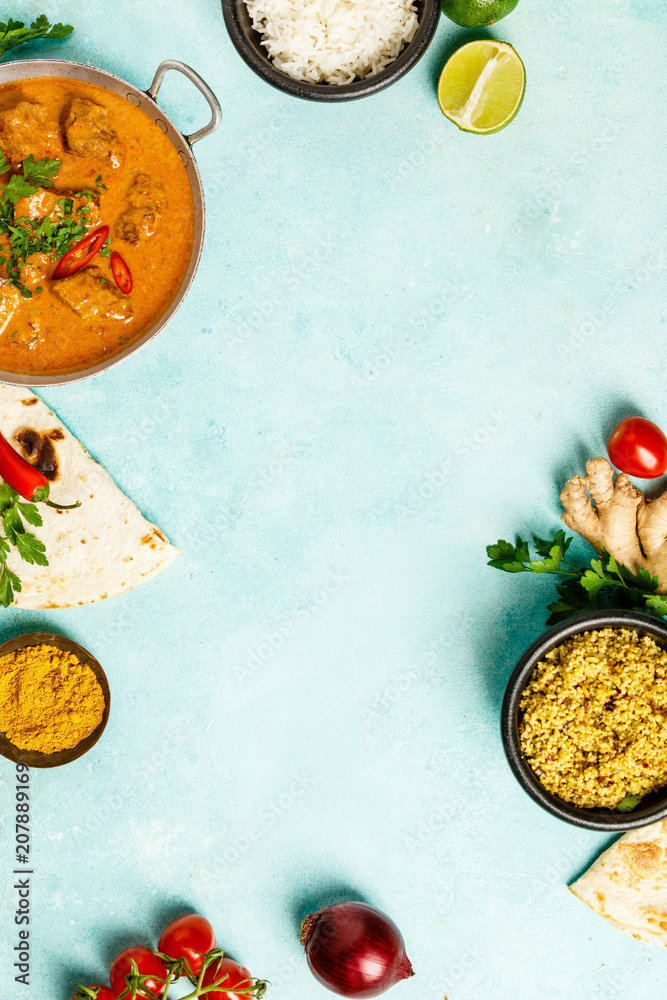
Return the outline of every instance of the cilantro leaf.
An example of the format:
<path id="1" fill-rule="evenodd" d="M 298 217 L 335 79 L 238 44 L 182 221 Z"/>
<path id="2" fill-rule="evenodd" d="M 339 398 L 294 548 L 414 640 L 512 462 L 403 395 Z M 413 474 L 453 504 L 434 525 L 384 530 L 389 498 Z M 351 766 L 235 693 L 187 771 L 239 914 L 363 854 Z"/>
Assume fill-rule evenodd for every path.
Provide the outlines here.
<path id="1" fill-rule="evenodd" d="M 559 571 L 564 553 L 563 547 L 558 544 L 553 544 L 546 553 L 540 553 L 549 557 L 538 562 L 534 560 L 530 562 L 530 571 L 538 573 L 554 573 Z"/>
<path id="2" fill-rule="evenodd" d="M 29 28 L 25 28 L 24 22 L 16 21 L 10 18 L 7 23 L 0 22 L 0 60 L 10 50 L 23 43 L 44 37 L 51 38 L 63 38 L 72 32 L 73 26 L 58 23 L 51 26 L 46 16 L 42 14 L 34 20 Z"/>
<path id="3" fill-rule="evenodd" d="M 631 812 L 640 804 L 641 798 L 635 795 L 628 794 L 617 805 L 617 810 L 623 812 Z"/>
<path id="4" fill-rule="evenodd" d="M 11 177 L 2 194 L 2 199 L 5 203 L 9 202 L 15 206 L 21 197 L 29 197 L 33 195 L 35 191 L 35 187 L 20 174 L 13 174 Z"/>
<path id="5" fill-rule="evenodd" d="M 19 494 L 6 483 L 2 482 L 0 484 L 0 515 L 11 506 L 18 498 Z"/>
<path id="6" fill-rule="evenodd" d="M 592 599 L 596 598 L 601 588 L 607 585 L 611 582 L 606 574 L 601 560 L 591 560 L 591 569 L 584 571 L 581 577 L 581 586 L 585 589 Z"/>
<path id="7" fill-rule="evenodd" d="M 17 507 L 27 522 L 34 526 L 42 526 L 43 520 L 36 505 L 33 503 L 23 503 L 17 502 Z"/>
<path id="8" fill-rule="evenodd" d="M 12 504 L 3 514 L 4 524 L 5 530 L 9 543 L 13 545 L 17 545 L 17 539 L 19 535 L 23 533 L 25 529 L 15 504 Z"/>
<path id="9" fill-rule="evenodd" d="M 3 173 L 11 167 L 3 151 L 0 149 L 0 173 Z"/>
<path id="10" fill-rule="evenodd" d="M 0 606 L 8 607 L 13 603 L 15 596 L 15 592 L 20 592 L 22 588 L 20 580 L 7 566 L 5 562 L 0 562 Z"/>
<path id="11" fill-rule="evenodd" d="M 16 544 L 22 559 L 30 564 L 35 564 L 43 566 L 48 566 L 49 564 L 45 554 L 45 545 L 33 533 L 25 532 L 16 534 Z"/>
<path id="12" fill-rule="evenodd" d="M 56 176 L 62 164 L 62 160 L 45 158 L 35 161 L 32 153 L 27 158 L 23 160 L 23 176 L 26 180 L 32 182 L 35 186 L 50 187 L 54 187 L 51 178 Z"/>
<path id="13" fill-rule="evenodd" d="M 649 591 L 656 591 L 660 585 L 660 581 L 658 576 L 653 576 L 646 570 L 642 567 L 639 567 L 637 571 L 637 578 L 643 589 Z"/>
<path id="14" fill-rule="evenodd" d="M 660 617 L 667 616 L 667 595 L 653 594 L 645 598 L 645 604 L 650 613 L 654 613 Z"/>
<path id="15" fill-rule="evenodd" d="M 498 540 L 498 544 L 487 546 L 487 554 L 490 560 L 488 565 L 506 572 L 515 573 L 528 571 L 528 566 L 524 564 L 529 561 L 528 543 L 523 541 L 517 534 L 515 545 L 503 540 Z"/>
<path id="16" fill-rule="evenodd" d="M 555 536 L 552 541 L 542 539 L 537 536 L 533 535 L 533 542 L 538 555 L 545 557 L 549 556 L 552 547 L 556 541 Z"/>

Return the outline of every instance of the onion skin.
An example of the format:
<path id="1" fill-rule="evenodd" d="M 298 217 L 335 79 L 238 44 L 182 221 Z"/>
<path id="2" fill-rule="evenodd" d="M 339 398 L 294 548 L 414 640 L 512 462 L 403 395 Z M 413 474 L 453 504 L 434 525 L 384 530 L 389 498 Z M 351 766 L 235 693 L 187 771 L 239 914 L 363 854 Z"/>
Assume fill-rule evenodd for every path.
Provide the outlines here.
<path id="1" fill-rule="evenodd" d="M 322 985 L 341 996 L 367 1000 L 378 996 L 403 979 L 409 978 L 414 972 L 405 952 L 404 940 L 397 926 L 385 915 L 375 908 L 360 902 L 343 902 L 323 909 L 306 917 L 301 927 L 300 936 L 311 972 Z"/>

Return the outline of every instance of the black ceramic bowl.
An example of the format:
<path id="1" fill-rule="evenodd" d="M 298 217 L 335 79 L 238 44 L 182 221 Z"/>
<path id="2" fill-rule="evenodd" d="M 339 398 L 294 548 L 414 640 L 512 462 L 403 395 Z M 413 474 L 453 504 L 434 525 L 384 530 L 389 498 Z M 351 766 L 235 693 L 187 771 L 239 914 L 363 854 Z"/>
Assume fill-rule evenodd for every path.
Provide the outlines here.
<path id="1" fill-rule="evenodd" d="M 100 664 L 90 653 L 77 643 L 62 636 L 50 633 L 31 633 L 14 638 L 0 646 L 0 657 L 30 646 L 46 644 L 74 654 L 81 663 L 90 666 L 102 689 L 105 704 L 102 719 L 96 729 L 74 747 L 51 753 L 21 749 L 15 746 L 4 733 L 0 733 L 0 754 L 10 760 L 19 763 L 38 768 L 47 768 L 65 765 L 79 758 L 94 746 L 101 736 L 107 724 L 110 707 L 110 691 L 106 676 Z"/>
<path id="2" fill-rule="evenodd" d="M 643 614 L 618 610 L 593 612 L 570 619 L 544 633 L 521 657 L 508 683 L 502 708 L 501 723 L 502 736 L 505 752 L 512 771 L 523 789 L 542 807 L 559 818 L 580 827 L 607 832 L 626 831 L 642 827 L 667 817 L 667 786 L 645 797 L 637 808 L 629 814 L 603 808 L 577 808 L 547 791 L 534 774 L 524 757 L 519 740 L 520 702 L 523 691 L 536 665 L 552 649 L 573 635 L 606 627 L 633 629 L 642 635 L 649 635 L 662 647 L 667 649 L 667 627 L 655 619 Z"/>
<path id="3" fill-rule="evenodd" d="M 260 76 L 275 87 L 294 96 L 312 100 L 329 101 L 346 101 L 364 97 L 376 92 L 395 82 L 412 68 L 425 52 L 433 37 L 438 24 L 441 0 L 415 0 L 419 15 L 419 26 L 414 38 L 402 51 L 395 61 L 377 74 L 369 78 L 342 85 L 312 84 L 297 81 L 276 68 L 261 43 L 261 37 L 253 28 L 244 0 L 222 0 L 222 8 L 227 29 L 236 48 L 247 64 Z"/>

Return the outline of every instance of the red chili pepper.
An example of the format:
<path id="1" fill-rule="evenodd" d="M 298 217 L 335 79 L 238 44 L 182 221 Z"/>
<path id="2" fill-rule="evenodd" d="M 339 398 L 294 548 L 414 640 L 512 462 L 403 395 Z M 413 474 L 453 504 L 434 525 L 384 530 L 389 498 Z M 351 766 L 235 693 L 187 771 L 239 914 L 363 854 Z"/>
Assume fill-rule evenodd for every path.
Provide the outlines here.
<path id="1" fill-rule="evenodd" d="M 60 509 L 71 509 L 81 506 L 80 501 L 72 505 L 59 505 L 49 499 L 49 482 L 42 472 L 23 458 L 0 433 L 0 475 L 7 484 L 28 501 L 43 502 L 50 506 Z"/>
<path id="2" fill-rule="evenodd" d="M 115 281 L 118 287 L 125 295 L 129 295 L 133 287 L 133 281 L 130 270 L 121 255 L 116 251 L 111 253 L 110 262 L 111 270 Z"/>
<path id="3" fill-rule="evenodd" d="M 58 279 L 72 275 L 89 263 L 101 249 L 109 235 L 109 226 L 103 226 L 90 233 L 69 250 L 58 263 L 51 277 Z M 89 246 L 90 250 L 81 257 L 81 252 L 87 249 Z"/>

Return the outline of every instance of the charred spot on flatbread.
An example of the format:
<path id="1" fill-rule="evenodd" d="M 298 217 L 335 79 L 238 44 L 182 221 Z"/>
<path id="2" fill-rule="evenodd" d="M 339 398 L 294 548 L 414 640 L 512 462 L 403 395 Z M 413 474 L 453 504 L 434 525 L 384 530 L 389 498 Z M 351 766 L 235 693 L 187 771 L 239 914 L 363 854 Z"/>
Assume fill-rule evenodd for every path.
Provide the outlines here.
<path id="1" fill-rule="evenodd" d="M 662 866 L 664 854 L 663 850 L 658 844 L 649 842 L 631 843 L 620 844 L 618 849 L 620 856 L 624 858 L 630 871 L 635 877 L 637 882 L 660 872 Z"/>
<path id="2" fill-rule="evenodd" d="M 32 406 L 38 403 L 38 397 L 33 396 L 33 397 L 26 399 L 22 399 L 21 401 L 24 406 Z"/>
<path id="3" fill-rule="evenodd" d="M 21 448 L 26 458 L 41 471 L 50 482 L 56 481 L 59 474 L 59 463 L 52 440 L 63 440 L 62 432 L 58 429 L 43 433 L 32 428 L 24 428 L 16 433 L 15 439 Z"/>
<path id="4" fill-rule="evenodd" d="M 667 913 L 655 909 L 651 907 L 646 907 L 644 911 L 646 918 L 648 924 L 659 929 L 661 932 L 667 932 Z"/>
<path id="5" fill-rule="evenodd" d="M 167 539 L 159 529 L 153 527 L 151 531 L 142 537 L 141 537 L 140 541 L 142 545 L 148 545 L 152 550 L 156 550 L 156 539 L 161 543 L 167 543 Z"/>

